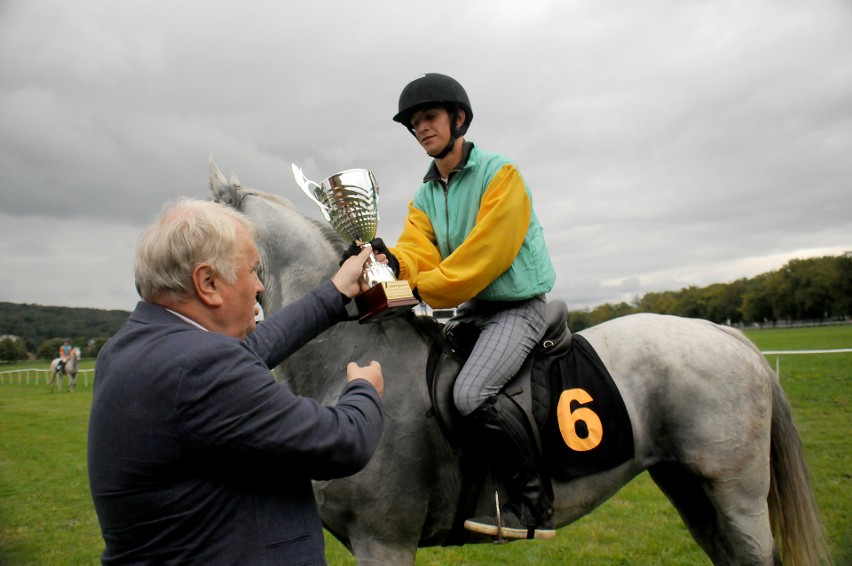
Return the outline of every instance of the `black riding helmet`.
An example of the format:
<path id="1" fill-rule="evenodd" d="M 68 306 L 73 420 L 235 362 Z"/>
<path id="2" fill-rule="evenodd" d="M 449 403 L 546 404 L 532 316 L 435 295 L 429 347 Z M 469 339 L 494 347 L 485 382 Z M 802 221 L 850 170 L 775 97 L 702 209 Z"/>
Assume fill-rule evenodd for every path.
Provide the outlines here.
<path id="1" fill-rule="evenodd" d="M 403 125 L 416 137 L 414 130 L 410 122 L 412 115 L 417 111 L 425 108 L 444 105 L 450 110 L 451 118 L 451 139 L 447 147 L 438 155 L 432 157 L 441 158 L 450 151 L 457 138 L 465 134 L 473 118 L 473 113 L 467 93 L 458 81 L 446 75 L 435 73 L 428 73 L 411 82 L 404 88 L 399 99 L 398 112 L 392 119 Z M 461 126 L 455 127 L 459 108 L 465 111 L 465 119 Z"/>

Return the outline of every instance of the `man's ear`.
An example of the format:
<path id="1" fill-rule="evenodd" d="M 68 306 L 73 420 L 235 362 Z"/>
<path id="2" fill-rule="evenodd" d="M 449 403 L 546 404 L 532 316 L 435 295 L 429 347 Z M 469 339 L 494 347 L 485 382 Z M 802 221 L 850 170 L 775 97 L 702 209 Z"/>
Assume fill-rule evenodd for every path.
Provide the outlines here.
<path id="1" fill-rule="evenodd" d="M 192 274 L 193 282 L 197 296 L 206 306 L 219 306 L 223 303 L 223 299 L 219 291 L 219 281 L 213 268 L 208 264 L 200 264 L 195 267 Z"/>

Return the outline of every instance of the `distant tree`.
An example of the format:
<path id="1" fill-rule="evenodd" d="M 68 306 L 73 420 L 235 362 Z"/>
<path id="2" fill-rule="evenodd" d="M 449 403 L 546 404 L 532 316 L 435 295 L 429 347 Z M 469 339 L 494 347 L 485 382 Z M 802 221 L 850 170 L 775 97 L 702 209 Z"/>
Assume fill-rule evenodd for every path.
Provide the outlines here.
<path id="1" fill-rule="evenodd" d="M 635 313 L 637 309 L 625 302 L 620 303 L 615 305 L 606 303 L 593 309 L 590 314 L 590 321 L 591 325 L 595 325 L 600 324 L 608 320 Z"/>
<path id="2" fill-rule="evenodd" d="M 108 338 L 104 337 L 99 337 L 94 339 L 90 345 L 85 349 L 85 357 L 91 358 L 95 358 L 105 343 L 107 342 Z"/>
<path id="3" fill-rule="evenodd" d="M 676 293 L 676 297 L 675 310 L 671 314 L 689 318 L 706 318 L 706 309 L 704 303 L 704 299 L 701 288 L 694 286 L 690 286 L 682 289 Z"/>
<path id="4" fill-rule="evenodd" d="M 791 260 L 778 270 L 761 274 L 749 279 L 745 278 L 729 283 L 716 283 L 705 287 L 691 286 L 675 291 L 652 292 L 636 298 L 632 305 L 621 303 L 616 305 L 605 303 L 591 310 L 570 312 L 568 319 L 569 328 L 575 331 L 635 312 L 647 312 L 705 319 L 724 324 L 776 322 L 780 320 L 796 320 L 852 317 L 852 251 L 839 256 Z"/>
<path id="5" fill-rule="evenodd" d="M 720 324 L 735 324 L 740 322 L 743 316 L 740 308 L 745 287 L 745 278 L 731 283 L 719 283 L 705 287 L 702 291 L 703 298 L 704 318 Z"/>
<path id="6" fill-rule="evenodd" d="M 834 280 L 832 284 L 832 294 L 834 298 L 832 313 L 835 316 L 840 318 L 852 316 L 852 250 L 837 258 L 835 269 Z"/>
<path id="7" fill-rule="evenodd" d="M 769 297 L 772 310 L 772 315 L 771 319 L 776 321 L 785 320 L 792 320 L 794 311 L 794 290 L 791 285 L 791 280 L 786 274 L 783 269 L 773 272 L 769 272 L 764 280 L 764 284 L 766 287 L 766 292 Z"/>
<path id="8" fill-rule="evenodd" d="M 822 319 L 826 317 L 830 307 L 830 289 L 829 272 L 827 263 L 818 259 L 812 260 L 792 260 L 787 268 L 788 274 L 792 279 L 791 286 L 794 290 L 794 308 L 792 318 L 796 320 L 811 319 Z"/>
<path id="9" fill-rule="evenodd" d="M 742 299 L 742 303 L 740 308 L 744 322 L 751 323 L 763 323 L 769 321 L 776 322 L 772 306 L 772 300 L 769 287 L 766 281 L 770 274 L 762 274 L 745 282 Z"/>
<path id="10" fill-rule="evenodd" d="M 37 359 L 48 360 L 52 360 L 58 357 L 59 348 L 63 343 L 65 339 L 63 338 L 52 338 L 52 339 L 44 341 L 38 349 L 36 355 Z"/>
<path id="11" fill-rule="evenodd" d="M 19 304 L 0 302 L 0 335 L 8 334 L 23 337 L 27 342 L 30 351 L 38 351 L 36 346 L 54 337 L 72 338 L 75 346 L 85 347 L 90 339 L 99 336 L 111 336 L 121 327 L 130 315 L 127 311 L 45 306 L 30 304 Z"/>
<path id="12" fill-rule="evenodd" d="M 571 332 L 578 332 L 592 326 L 590 314 L 588 310 L 583 310 L 579 311 L 569 311 L 567 323 Z"/>
<path id="13" fill-rule="evenodd" d="M 11 362 L 16 361 L 15 357 L 15 353 L 14 340 L 10 338 L 3 338 L 0 342 L 0 361 Z"/>
<path id="14" fill-rule="evenodd" d="M 27 351 L 23 340 L 7 337 L 0 341 L 0 361 L 9 362 L 14 362 L 27 359 Z"/>
<path id="15" fill-rule="evenodd" d="M 673 314 L 677 309 L 677 298 L 674 292 L 668 291 L 664 292 L 655 292 L 647 293 L 638 300 L 637 310 L 644 312 L 662 314 Z"/>
<path id="16" fill-rule="evenodd" d="M 70 342 L 72 346 L 80 348 L 81 354 L 85 353 L 89 343 L 92 340 L 88 337 L 82 336 L 76 336 L 71 338 Z"/>

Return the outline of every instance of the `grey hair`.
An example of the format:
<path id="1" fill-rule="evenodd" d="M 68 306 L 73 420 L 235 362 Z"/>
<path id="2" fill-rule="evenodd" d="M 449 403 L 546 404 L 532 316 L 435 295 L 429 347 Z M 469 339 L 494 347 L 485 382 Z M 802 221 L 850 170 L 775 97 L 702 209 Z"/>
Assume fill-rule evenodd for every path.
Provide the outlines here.
<path id="1" fill-rule="evenodd" d="M 257 234 L 249 219 L 236 210 L 218 202 L 181 198 L 166 205 L 160 217 L 140 234 L 134 265 L 136 287 L 141 297 L 150 302 L 166 297 L 179 302 L 193 294 L 192 274 L 198 264 L 207 263 L 229 283 L 233 283 L 237 276 L 239 253 L 235 246 L 238 223 L 245 227 L 254 238 Z"/>

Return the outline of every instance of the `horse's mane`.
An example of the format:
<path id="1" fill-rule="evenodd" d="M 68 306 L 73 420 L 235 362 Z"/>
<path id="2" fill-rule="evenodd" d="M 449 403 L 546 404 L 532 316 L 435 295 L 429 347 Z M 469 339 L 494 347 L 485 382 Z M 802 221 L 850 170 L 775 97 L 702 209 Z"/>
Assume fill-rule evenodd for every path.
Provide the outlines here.
<path id="1" fill-rule="evenodd" d="M 324 239 L 337 251 L 341 251 L 345 248 L 346 244 L 342 236 L 327 223 L 309 217 L 300 210 L 288 199 L 279 195 L 266 192 L 254 189 L 249 189 L 245 187 L 238 187 L 245 197 L 245 195 L 252 195 L 285 208 L 292 210 L 302 215 L 308 222 L 317 227 Z"/>
<path id="2" fill-rule="evenodd" d="M 318 227 L 321 233 L 328 243 L 338 251 L 342 251 L 346 246 L 345 241 L 341 235 L 328 224 L 308 217 L 306 217 L 307 220 Z"/>

